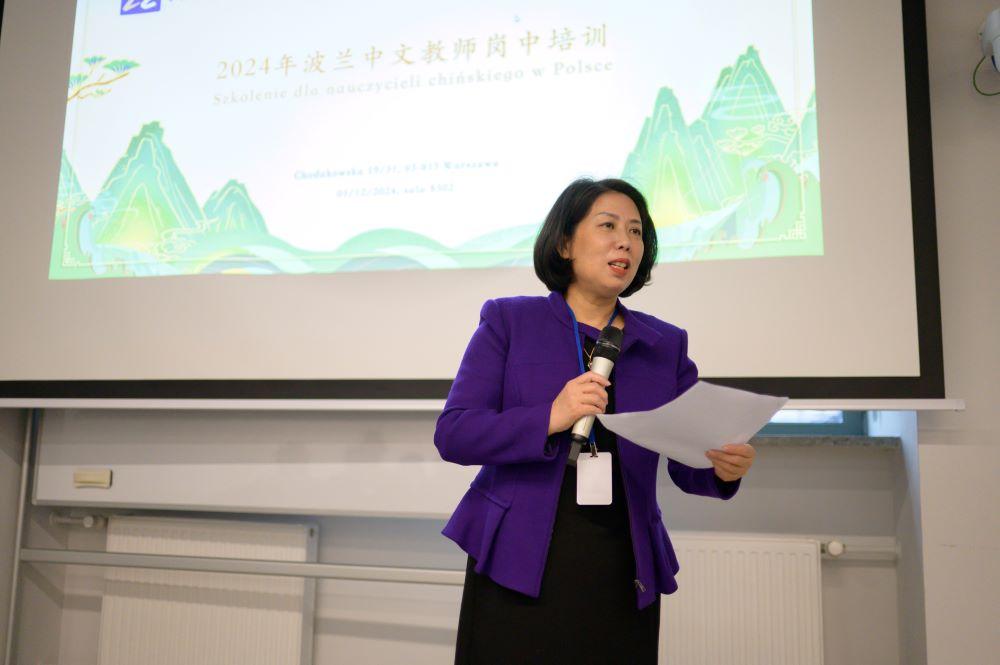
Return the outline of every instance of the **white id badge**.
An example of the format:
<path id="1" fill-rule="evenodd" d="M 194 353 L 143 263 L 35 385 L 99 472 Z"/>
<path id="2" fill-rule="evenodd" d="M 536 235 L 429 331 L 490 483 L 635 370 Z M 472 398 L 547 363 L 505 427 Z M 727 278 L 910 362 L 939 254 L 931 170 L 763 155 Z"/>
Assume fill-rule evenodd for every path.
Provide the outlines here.
<path id="1" fill-rule="evenodd" d="M 577 481 L 577 505 L 610 505 L 612 501 L 612 454 L 608 452 L 598 452 L 598 457 L 593 457 L 585 446 L 581 451 L 576 463 Z"/>

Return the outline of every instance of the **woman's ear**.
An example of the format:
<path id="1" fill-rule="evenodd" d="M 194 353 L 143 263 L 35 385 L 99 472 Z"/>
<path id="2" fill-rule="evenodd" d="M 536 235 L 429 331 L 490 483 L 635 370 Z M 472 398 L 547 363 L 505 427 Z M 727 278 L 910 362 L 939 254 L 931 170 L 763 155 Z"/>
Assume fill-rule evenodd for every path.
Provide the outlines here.
<path id="1" fill-rule="evenodd" d="M 568 260 L 572 257 L 570 256 L 571 244 L 571 240 L 564 236 L 560 242 L 558 246 L 558 252 L 560 256 L 564 259 Z"/>

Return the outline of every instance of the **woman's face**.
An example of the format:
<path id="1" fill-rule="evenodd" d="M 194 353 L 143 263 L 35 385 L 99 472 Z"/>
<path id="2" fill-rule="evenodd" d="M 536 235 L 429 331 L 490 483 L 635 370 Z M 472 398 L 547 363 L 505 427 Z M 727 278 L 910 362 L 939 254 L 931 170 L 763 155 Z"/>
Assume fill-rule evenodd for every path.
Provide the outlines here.
<path id="1" fill-rule="evenodd" d="M 578 288 L 602 297 L 616 297 L 629 286 L 636 274 L 644 251 L 641 220 L 637 207 L 629 197 L 619 192 L 606 192 L 598 197 L 585 217 L 575 228 L 573 235 L 560 252 L 562 257 L 573 261 L 573 282 Z M 622 261 L 625 266 L 611 265 Z"/>

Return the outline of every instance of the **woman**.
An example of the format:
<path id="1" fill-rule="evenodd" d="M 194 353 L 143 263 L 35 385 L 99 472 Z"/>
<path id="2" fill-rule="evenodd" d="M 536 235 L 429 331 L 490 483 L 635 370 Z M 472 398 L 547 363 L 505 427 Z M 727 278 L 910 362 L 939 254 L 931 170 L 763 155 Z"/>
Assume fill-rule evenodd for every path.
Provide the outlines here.
<path id="1" fill-rule="evenodd" d="M 443 532 L 469 554 L 458 632 L 456 663 L 656 663 L 659 625 L 659 594 L 675 592 L 678 566 L 656 502 L 656 477 L 659 455 L 608 431 L 595 418 L 594 439 L 599 452 L 612 454 L 611 505 L 578 505 L 569 431 L 579 418 L 600 413 L 647 410 L 669 402 L 697 381 L 697 367 L 687 356 L 687 332 L 649 315 L 628 310 L 619 301 L 648 284 L 656 256 L 656 234 L 642 194 L 622 180 L 574 181 L 557 199 L 533 248 L 536 273 L 551 291 L 550 296 L 499 298 L 485 303 L 435 431 L 435 444 L 444 460 L 482 467 Z M 751 445 L 729 445 L 708 454 L 713 468 L 696 469 L 668 459 L 668 475 L 685 492 L 724 499 L 734 496 L 755 455 Z M 609 323 L 623 330 L 622 349 L 609 380 L 584 369 L 600 331 Z"/>

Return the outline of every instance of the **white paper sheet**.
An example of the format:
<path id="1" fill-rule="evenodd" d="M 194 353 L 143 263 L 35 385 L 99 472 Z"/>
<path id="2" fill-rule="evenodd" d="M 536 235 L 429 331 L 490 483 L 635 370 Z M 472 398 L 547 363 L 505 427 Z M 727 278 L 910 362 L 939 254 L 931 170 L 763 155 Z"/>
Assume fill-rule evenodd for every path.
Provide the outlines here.
<path id="1" fill-rule="evenodd" d="M 637 444 L 696 468 L 705 468 L 713 466 L 704 453 L 728 443 L 747 443 L 782 407 L 789 398 L 754 393 L 699 381 L 678 398 L 656 409 L 648 411 L 597 416 L 605 427 Z"/>

